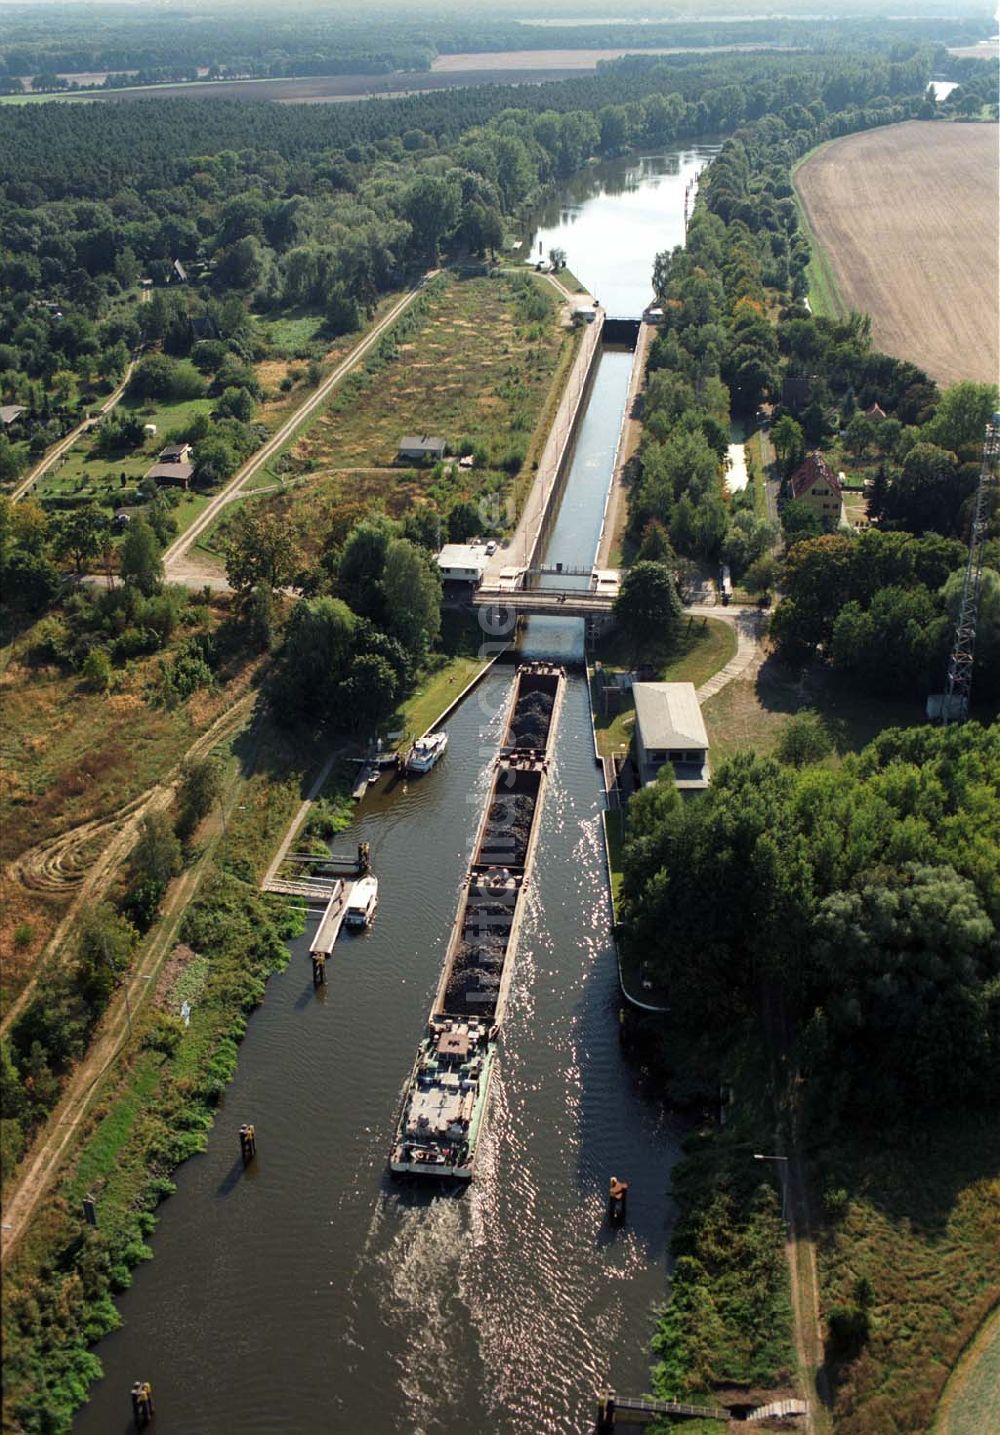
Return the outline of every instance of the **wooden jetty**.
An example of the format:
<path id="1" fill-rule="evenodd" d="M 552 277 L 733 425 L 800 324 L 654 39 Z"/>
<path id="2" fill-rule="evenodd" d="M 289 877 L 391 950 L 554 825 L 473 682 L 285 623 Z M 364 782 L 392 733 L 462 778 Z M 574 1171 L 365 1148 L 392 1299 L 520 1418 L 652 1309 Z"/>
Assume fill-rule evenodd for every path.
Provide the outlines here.
<path id="1" fill-rule="evenodd" d="M 783 1398 L 755 1407 L 739 1406 L 704 1405 L 619 1395 L 609 1387 L 598 1391 L 597 1417 L 595 1427 L 596 1435 L 613 1435 L 619 1428 L 651 1425 L 666 1417 L 675 1420 L 713 1420 L 727 1423 L 735 1418 L 753 1423 L 809 1415 L 809 1402 L 800 1399 Z"/>

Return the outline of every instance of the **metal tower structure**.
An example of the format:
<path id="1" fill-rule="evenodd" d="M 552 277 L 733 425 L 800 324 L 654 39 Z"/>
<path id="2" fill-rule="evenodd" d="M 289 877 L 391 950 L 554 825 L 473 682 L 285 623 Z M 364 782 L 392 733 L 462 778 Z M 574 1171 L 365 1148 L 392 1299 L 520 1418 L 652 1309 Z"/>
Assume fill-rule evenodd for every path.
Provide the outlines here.
<path id="1" fill-rule="evenodd" d="M 969 549 L 952 649 L 949 659 L 945 693 L 941 699 L 939 715 L 944 723 L 965 721 L 969 711 L 984 552 L 989 516 L 989 497 L 1000 456 L 1000 413 L 995 413 L 991 422 L 987 424 L 970 534 Z"/>

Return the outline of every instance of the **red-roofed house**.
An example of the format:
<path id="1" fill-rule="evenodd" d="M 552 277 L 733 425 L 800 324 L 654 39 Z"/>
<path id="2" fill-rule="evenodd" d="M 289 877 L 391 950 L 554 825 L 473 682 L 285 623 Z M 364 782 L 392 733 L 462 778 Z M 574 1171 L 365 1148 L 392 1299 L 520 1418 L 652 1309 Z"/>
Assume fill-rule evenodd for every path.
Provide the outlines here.
<path id="1" fill-rule="evenodd" d="M 837 528 L 843 520 L 843 496 L 838 478 L 819 451 L 812 451 L 790 477 L 790 495 L 792 499 L 807 503 L 827 529 Z"/>

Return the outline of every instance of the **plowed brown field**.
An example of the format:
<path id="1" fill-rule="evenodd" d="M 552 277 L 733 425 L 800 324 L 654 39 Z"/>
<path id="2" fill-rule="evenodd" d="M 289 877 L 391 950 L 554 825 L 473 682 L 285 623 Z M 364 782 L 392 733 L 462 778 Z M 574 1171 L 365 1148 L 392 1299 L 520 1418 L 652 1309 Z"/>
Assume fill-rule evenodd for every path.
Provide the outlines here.
<path id="1" fill-rule="evenodd" d="M 964 379 L 995 382 L 1000 368 L 998 254 L 1000 231 L 997 187 L 998 125 L 910 122 L 839 139 L 804 161 L 794 179 L 816 238 L 824 245 L 846 306 L 872 314 L 875 345 L 882 350 L 915 362 L 942 384 Z"/>

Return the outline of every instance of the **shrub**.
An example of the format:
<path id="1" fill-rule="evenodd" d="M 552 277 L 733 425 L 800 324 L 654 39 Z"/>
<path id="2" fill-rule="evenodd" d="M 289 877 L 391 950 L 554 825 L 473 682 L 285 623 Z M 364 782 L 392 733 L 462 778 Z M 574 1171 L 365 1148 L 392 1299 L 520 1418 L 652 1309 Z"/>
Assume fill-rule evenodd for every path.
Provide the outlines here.
<path id="1" fill-rule="evenodd" d="M 99 692 L 106 692 L 111 684 L 113 673 L 112 662 L 107 650 L 102 647 L 92 647 L 88 653 L 82 665 L 81 672 L 84 679 L 90 687 Z"/>

